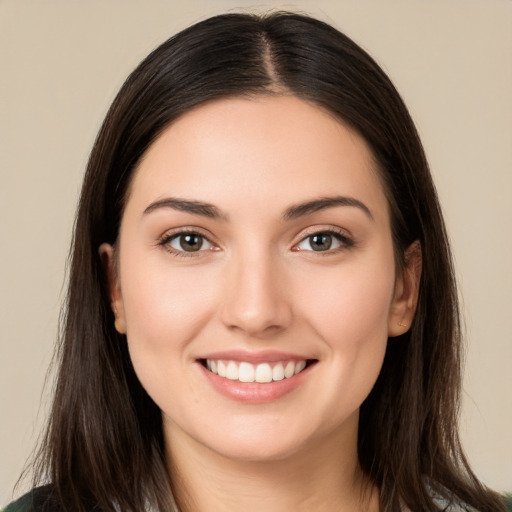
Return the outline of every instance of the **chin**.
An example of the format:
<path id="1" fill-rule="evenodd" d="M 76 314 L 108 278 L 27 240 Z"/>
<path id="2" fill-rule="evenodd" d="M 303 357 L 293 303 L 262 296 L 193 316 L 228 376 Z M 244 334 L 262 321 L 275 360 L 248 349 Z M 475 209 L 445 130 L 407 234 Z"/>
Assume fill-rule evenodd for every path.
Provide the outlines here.
<path id="1" fill-rule="evenodd" d="M 228 443 L 223 443 L 211 448 L 220 456 L 238 462 L 247 462 L 262 463 L 283 460 L 290 458 L 297 454 L 307 443 L 295 442 L 288 440 L 284 444 L 282 439 L 278 439 L 270 435 L 268 439 L 248 440 L 236 439 Z"/>
<path id="2" fill-rule="evenodd" d="M 237 421 L 222 425 L 208 431 L 206 435 L 196 438 L 201 444 L 221 457 L 241 462 L 266 462 L 284 460 L 313 453 L 327 440 L 332 447 L 331 441 L 338 436 L 339 426 L 332 425 L 320 425 L 304 421 L 306 417 L 298 418 L 283 417 L 269 418 L 264 416 L 257 418 L 239 417 Z"/>

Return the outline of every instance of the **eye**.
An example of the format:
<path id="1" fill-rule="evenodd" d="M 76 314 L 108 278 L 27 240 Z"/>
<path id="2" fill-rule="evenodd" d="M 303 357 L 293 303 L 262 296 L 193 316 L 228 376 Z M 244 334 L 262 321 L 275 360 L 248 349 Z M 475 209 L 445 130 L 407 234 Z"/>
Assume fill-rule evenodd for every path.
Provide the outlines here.
<path id="1" fill-rule="evenodd" d="M 349 247 L 353 245 L 350 239 L 339 233 L 331 231 L 324 231 L 312 234 L 303 239 L 300 243 L 295 246 L 295 250 L 302 251 L 308 251 L 321 252 L 332 251 L 344 247 Z"/>
<path id="2" fill-rule="evenodd" d="M 168 237 L 162 241 L 162 244 L 177 252 L 185 252 L 190 253 L 208 250 L 210 250 L 214 247 L 212 243 L 208 241 L 206 237 L 196 232 L 183 232 Z"/>

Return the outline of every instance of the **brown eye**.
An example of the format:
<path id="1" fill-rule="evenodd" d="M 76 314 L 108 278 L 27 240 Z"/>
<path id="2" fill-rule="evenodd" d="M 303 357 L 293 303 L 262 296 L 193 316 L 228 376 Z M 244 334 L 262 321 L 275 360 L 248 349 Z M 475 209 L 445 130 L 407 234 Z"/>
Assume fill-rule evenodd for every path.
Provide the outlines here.
<path id="1" fill-rule="evenodd" d="M 353 243 L 351 239 L 342 234 L 335 232 L 325 231 L 315 233 L 306 237 L 296 246 L 296 250 L 302 251 L 325 252 L 334 250 L 345 247 L 351 247 Z"/>
<path id="2" fill-rule="evenodd" d="M 316 234 L 309 237 L 309 243 L 312 250 L 317 251 L 324 251 L 330 249 L 332 245 L 333 239 L 332 235 L 326 234 L 320 233 L 322 234 Z"/>
<path id="3" fill-rule="evenodd" d="M 168 243 L 168 244 L 172 249 L 183 252 L 197 252 L 203 250 L 207 250 L 212 248 L 212 244 L 203 236 L 197 233 L 190 232 L 192 233 L 183 233 L 173 236 Z"/>

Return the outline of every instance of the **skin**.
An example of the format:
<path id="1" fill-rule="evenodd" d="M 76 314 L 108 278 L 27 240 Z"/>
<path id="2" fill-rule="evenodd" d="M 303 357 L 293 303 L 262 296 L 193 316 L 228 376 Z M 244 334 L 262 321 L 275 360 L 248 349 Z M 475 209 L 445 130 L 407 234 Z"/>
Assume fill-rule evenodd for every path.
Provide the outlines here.
<path id="1" fill-rule="evenodd" d="M 108 273 L 117 330 L 126 334 L 132 361 L 141 383 L 162 410 L 169 472 L 176 485 L 176 496 L 182 510 L 260 510 L 271 511 L 308 510 L 331 511 L 378 510 L 377 494 L 361 473 L 357 459 L 357 429 L 360 405 L 369 393 L 380 371 L 389 337 L 405 333 L 412 320 L 416 304 L 420 271 L 420 250 L 414 244 L 406 254 L 407 268 L 397 275 L 393 252 L 388 204 L 368 146 L 358 134 L 317 107 L 289 95 L 219 100 L 194 109 L 166 129 L 147 151 L 133 178 L 115 250 L 106 243 L 99 249 Z M 227 349 L 256 353 L 277 351 L 295 354 L 315 361 L 294 389 L 276 400 L 247 404 L 222 395 L 211 384 L 197 358 Z M 356 200 L 365 206 L 336 205 L 291 218 L 282 217 L 291 206 L 321 198 L 340 196 Z M 154 204 L 171 197 L 213 204 L 222 214 L 217 219 Z M 183 252 L 175 233 L 197 231 L 206 239 L 200 251 Z M 329 250 L 316 250 L 310 235 L 336 230 Z M 362 488 L 368 491 L 362 501 Z"/>

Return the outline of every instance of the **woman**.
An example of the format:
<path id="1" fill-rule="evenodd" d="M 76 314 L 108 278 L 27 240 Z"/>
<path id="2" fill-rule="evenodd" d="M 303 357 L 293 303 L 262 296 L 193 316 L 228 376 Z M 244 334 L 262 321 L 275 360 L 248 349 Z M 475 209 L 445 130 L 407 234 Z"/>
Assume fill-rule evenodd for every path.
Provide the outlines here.
<path id="1" fill-rule="evenodd" d="M 456 427 L 460 371 L 460 341 L 456 292 L 446 232 L 422 147 L 405 106 L 387 77 L 366 53 L 332 27 L 303 16 L 278 13 L 263 17 L 237 14 L 216 17 L 192 26 L 160 46 L 131 74 L 111 107 L 90 157 L 77 216 L 60 369 L 50 422 L 37 465 L 41 481 L 47 474 L 51 485 L 38 489 L 7 510 L 266 510 L 384 511 L 407 510 L 506 510 L 500 497 L 483 487 L 472 473 L 460 448 Z"/>

